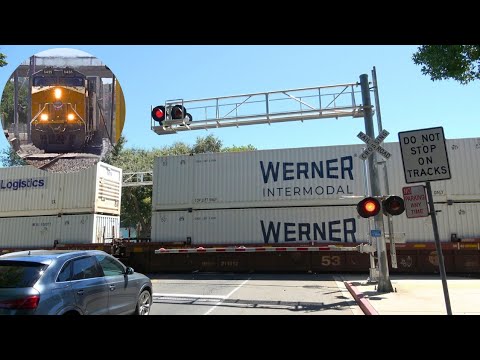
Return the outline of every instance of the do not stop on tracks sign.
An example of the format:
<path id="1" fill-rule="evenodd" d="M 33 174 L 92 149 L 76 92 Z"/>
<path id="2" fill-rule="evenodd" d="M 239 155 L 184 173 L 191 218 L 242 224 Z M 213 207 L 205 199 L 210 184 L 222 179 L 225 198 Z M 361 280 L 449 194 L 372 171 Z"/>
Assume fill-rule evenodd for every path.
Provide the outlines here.
<path id="1" fill-rule="evenodd" d="M 406 183 L 415 183 L 427 181 L 431 181 L 446 180 L 451 178 L 450 170 L 444 134 L 443 127 L 430 128 L 403 132 L 398 133 L 404 170 Z"/>

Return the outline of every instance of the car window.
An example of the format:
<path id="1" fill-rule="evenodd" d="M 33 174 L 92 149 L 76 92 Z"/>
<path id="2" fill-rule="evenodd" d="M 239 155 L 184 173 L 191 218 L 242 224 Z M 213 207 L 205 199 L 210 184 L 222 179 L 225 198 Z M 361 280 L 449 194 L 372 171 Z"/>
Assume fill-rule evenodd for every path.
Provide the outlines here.
<path id="1" fill-rule="evenodd" d="M 57 278 L 57 282 L 62 282 L 69 281 L 73 278 L 71 277 L 72 267 L 72 262 L 70 261 L 64 265 Z"/>
<path id="2" fill-rule="evenodd" d="M 44 272 L 48 265 L 34 262 L 22 261 L 0 261 L 0 288 L 17 288 L 30 287 L 34 285 Z"/>
<path id="3" fill-rule="evenodd" d="M 124 274 L 124 268 L 121 263 L 120 263 L 115 259 L 105 255 L 96 255 L 97 260 L 100 264 L 102 268 L 105 275 L 106 276 L 111 276 L 120 275 Z"/>
<path id="4" fill-rule="evenodd" d="M 93 278 L 102 276 L 96 263 L 95 259 L 92 257 L 85 257 L 73 260 L 73 269 L 72 280 L 76 280 Z"/>

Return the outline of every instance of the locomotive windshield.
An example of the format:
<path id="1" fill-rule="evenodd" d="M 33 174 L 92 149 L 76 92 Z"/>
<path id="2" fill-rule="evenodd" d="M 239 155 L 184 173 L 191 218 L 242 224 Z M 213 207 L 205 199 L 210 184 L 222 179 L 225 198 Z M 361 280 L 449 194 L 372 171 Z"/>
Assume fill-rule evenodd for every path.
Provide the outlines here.
<path id="1" fill-rule="evenodd" d="M 84 78 L 80 77 L 48 77 L 40 76 L 33 78 L 33 86 L 62 86 L 81 87 L 85 86 L 84 82 Z"/>

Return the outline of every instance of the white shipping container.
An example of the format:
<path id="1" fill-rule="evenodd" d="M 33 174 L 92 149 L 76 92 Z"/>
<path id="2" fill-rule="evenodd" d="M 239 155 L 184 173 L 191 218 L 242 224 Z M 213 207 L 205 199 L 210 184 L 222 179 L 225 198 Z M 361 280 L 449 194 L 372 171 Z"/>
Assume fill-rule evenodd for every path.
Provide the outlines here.
<path id="1" fill-rule="evenodd" d="M 0 168 L 0 217 L 14 217 L 87 213 L 98 213 L 112 215 L 119 215 L 121 203 L 122 169 L 100 162 L 95 165 L 82 171 L 69 173 L 54 173 L 40 170 L 32 166 Z"/>
<path id="2" fill-rule="evenodd" d="M 361 195 L 365 193 L 364 162 L 358 158 L 363 148 L 357 144 L 343 146 L 315 147 L 293 149 L 250 151 L 250 152 L 197 154 L 192 156 L 168 156 L 156 158 L 154 167 L 152 207 L 154 211 L 172 209 L 187 209 L 242 208 L 255 206 L 270 207 L 328 205 L 352 204 L 352 195 Z"/>
<path id="3" fill-rule="evenodd" d="M 324 242 L 350 243 L 368 241 L 369 227 L 370 220 L 359 217 L 355 206 L 331 206 L 323 207 L 262 208 L 182 211 L 162 211 L 152 213 L 152 242 L 190 242 L 195 245 L 215 245 L 224 244 L 237 245 L 254 244 L 273 245 L 318 244 Z M 443 204 L 436 204 L 437 218 L 440 240 L 449 243 L 453 232 L 460 238 L 480 238 L 480 225 L 477 217 L 480 212 L 480 203 L 455 203 L 451 205 Z M 434 242 L 434 237 L 431 217 L 408 219 L 404 214 L 393 217 L 394 231 L 398 241 L 413 242 Z M 383 217 L 387 232 L 387 217 Z"/>
<path id="4" fill-rule="evenodd" d="M 78 215 L 48 216 L 19 217 L 13 218 L 0 218 L 0 248 L 52 248 L 56 239 L 59 244 L 79 244 L 102 243 L 106 238 L 106 242 L 110 242 L 112 237 L 119 237 L 120 220 L 119 216 L 115 216 L 92 214 L 82 214 Z"/>
<path id="5" fill-rule="evenodd" d="M 198 154 L 191 156 L 168 156 L 156 158 L 154 166 L 153 193 L 152 207 L 154 211 L 168 210 L 265 207 L 316 206 L 356 204 L 359 200 L 357 196 L 365 196 L 365 177 L 364 162 L 357 157 L 366 145 L 343 145 L 336 146 L 254 151 L 247 152 Z M 446 140 L 452 176 L 451 180 L 431 182 L 435 202 L 460 201 L 480 201 L 480 138 Z M 404 175 L 399 143 L 385 143 L 384 147 L 393 155 L 386 162 L 388 172 L 389 194 L 402 195 L 402 187 L 413 184 L 406 184 Z M 381 186 L 382 194 L 386 194 L 385 187 L 382 179 Z M 379 168 L 380 172 L 383 180 L 383 169 Z"/>

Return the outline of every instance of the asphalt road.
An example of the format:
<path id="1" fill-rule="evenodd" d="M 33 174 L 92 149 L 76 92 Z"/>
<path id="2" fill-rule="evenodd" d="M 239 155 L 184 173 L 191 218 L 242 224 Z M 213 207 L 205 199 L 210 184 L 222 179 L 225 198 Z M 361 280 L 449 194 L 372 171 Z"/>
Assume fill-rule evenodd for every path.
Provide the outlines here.
<path id="1" fill-rule="evenodd" d="M 153 300 L 151 315 L 303 315 L 310 314 L 321 315 L 359 315 L 363 313 L 347 290 L 339 276 L 327 274 L 252 274 L 194 273 L 192 274 L 173 274 L 151 275 L 154 289 Z"/>

